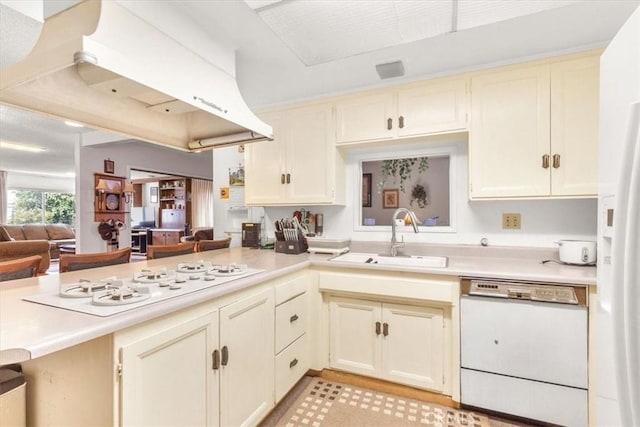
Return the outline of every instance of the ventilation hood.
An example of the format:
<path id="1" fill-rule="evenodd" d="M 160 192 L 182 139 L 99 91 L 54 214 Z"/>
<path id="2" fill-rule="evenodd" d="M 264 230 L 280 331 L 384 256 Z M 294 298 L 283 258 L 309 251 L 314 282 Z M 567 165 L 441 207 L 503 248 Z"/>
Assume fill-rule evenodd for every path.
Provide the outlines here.
<path id="1" fill-rule="evenodd" d="M 0 70 L 0 102 L 9 105 L 58 118 L 72 120 L 96 129 L 182 150 L 191 150 L 273 139 L 272 128 L 257 118 L 243 100 L 234 77 L 187 48 L 138 17 L 114 1 L 87 0 L 46 20 L 39 40 L 28 56 L 20 62 Z"/>

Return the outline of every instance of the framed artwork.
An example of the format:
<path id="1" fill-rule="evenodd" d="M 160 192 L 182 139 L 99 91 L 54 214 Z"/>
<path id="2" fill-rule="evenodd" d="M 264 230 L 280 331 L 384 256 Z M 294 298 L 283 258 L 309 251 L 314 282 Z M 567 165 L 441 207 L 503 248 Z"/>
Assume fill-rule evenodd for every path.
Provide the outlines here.
<path id="1" fill-rule="evenodd" d="M 150 203 L 158 203 L 158 187 L 150 187 Z"/>
<path id="2" fill-rule="evenodd" d="M 110 160 L 104 160 L 104 173 L 114 174 L 115 172 L 115 162 L 109 159 Z"/>
<path id="3" fill-rule="evenodd" d="M 383 208 L 387 209 L 388 208 L 399 208 L 399 189 L 390 189 L 388 190 L 383 190 Z"/>
<path id="4" fill-rule="evenodd" d="M 241 164 L 239 167 L 235 168 L 230 168 L 229 171 L 229 184 L 232 186 L 245 186 L 245 181 L 244 168 Z"/>
<path id="5" fill-rule="evenodd" d="M 372 173 L 363 173 L 362 182 L 362 207 L 371 207 L 372 205 L 371 191 L 372 179 Z"/>
<path id="6" fill-rule="evenodd" d="M 98 173 L 94 173 L 94 185 L 95 189 L 94 204 L 94 220 L 97 222 L 111 220 L 110 219 L 124 221 L 125 205 L 123 201 L 123 195 L 122 190 L 126 179 L 123 177 Z"/>

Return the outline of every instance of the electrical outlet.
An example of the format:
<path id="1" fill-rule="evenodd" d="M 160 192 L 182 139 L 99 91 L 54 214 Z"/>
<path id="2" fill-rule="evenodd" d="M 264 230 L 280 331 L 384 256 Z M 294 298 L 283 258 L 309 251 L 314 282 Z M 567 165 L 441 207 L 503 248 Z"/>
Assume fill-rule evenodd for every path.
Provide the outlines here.
<path id="1" fill-rule="evenodd" d="M 521 229 L 521 214 L 517 213 L 503 213 L 502 218 L 502 229 Z"/>

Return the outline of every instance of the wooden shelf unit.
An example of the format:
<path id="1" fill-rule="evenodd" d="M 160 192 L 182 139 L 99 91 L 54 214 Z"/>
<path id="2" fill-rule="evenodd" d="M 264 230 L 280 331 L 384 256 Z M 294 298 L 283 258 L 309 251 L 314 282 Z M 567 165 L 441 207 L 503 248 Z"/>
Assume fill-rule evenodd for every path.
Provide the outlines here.
<path id="1" fill-rule="evenodd" d="M 174 229 L 183 229 L 187 223 L 191 223 L 191 179 L 187 178 L 172 178 L 159 181 L 159 228 Z"/>

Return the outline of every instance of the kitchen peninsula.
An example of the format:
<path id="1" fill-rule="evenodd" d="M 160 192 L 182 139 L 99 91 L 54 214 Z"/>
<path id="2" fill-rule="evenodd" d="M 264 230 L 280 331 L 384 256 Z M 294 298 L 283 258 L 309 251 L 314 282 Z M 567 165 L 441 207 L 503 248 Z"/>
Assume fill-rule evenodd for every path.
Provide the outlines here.
<path id="1" fill-rule="evenodd" d="M 205 364 L 207 376 L 200 385 L 210 397 L 205 403 L 189 401 L 190 392 L 180 393 L 171 411 L 204 414 L 214 424 L 258 423 L 307 369 L 321 370 L 329 367 L 328 306 L 319 283 L 322 274 L 345 273 L 366 282 L 371 278 L 382 279 L 396 286 L 373 289 L 343 289 L 335 292 L 340 295 L 360 295 L 370 299 L 405 301 L 408 305 L 433 306 L 443 311 L 446 328 L 442 351 L 445 383 L 437 387 L 427 387 L 459 401 L 459 276 L 487 277 L 586 286 L 591 299 L 595 293 L 595 269 L 539 262 L 554 256 L 554 251 L 547 249 L 479 248 L 441 245 L 408 247 L 416 253 L 448 256 L 447 268 L 420 269 L 370 265 L 353 265 L 329 261 L 326 255 L 289 255 L 244 248 L 237 248 L 35 278 L 4 283 L 0 296 L 0 364 L 22 363 L 28 380 L 28 413 L 34 424 L 116 425 L 141 422 L 140 415 L 148 413 L 146 405 L 132 412 L 132 406 L 146 403 L 158 409 L 158 400 L 144 394 L 145 387 L 166 385 L 193 363 Z M 84 279 L 98 280 L 113 276 L 130 277 L 144 269 L 174 268 L 176 264 L 204 260 L 219 264 L 244 264 L 262 272 L 108 317 L 93 316 L 25 301 L 21 299 L 34 294 L 57 292 L 61 285 Z M 232 369 L 236 363 L 246 367 L 255 361 L 258 371 L 248 382 L 263 394 L 248 399 L 250 407 L 239 405 L 233 397 L 248 379 Z M 136 363 L 153 363 L 141 356 L 146 351 L 159 356 L 157 368 L 165 372 L 150 385 L 135 381 Z M 170 353 L 152 351 L 163 342 L 179 342 L 195 352 L 196 360 L 179 355 L 182 347 L 169 345 Z M 244 342 L 229 343 L 241 335 L 250 341 L 249 354 L 240 355 Z M 289 351 L 300 351 L 298 367 L 290 367 Z M 244 319 L 234 325 L 234 335 L 225 331 L 227 322 Z M 304 320 L 302 330 L 294 329 L 294 315 Z M 82 408 L 74 412 L 70 421 L 69 405 Z M 351 250 L 359 250 L 359 242 L 353 242 Z M 393 292 L 406 292 L 395 298 Z M 194 411 L 192 405 L 205 405 Z M 177 364 L 164 366 L 170 360 Z"/>

